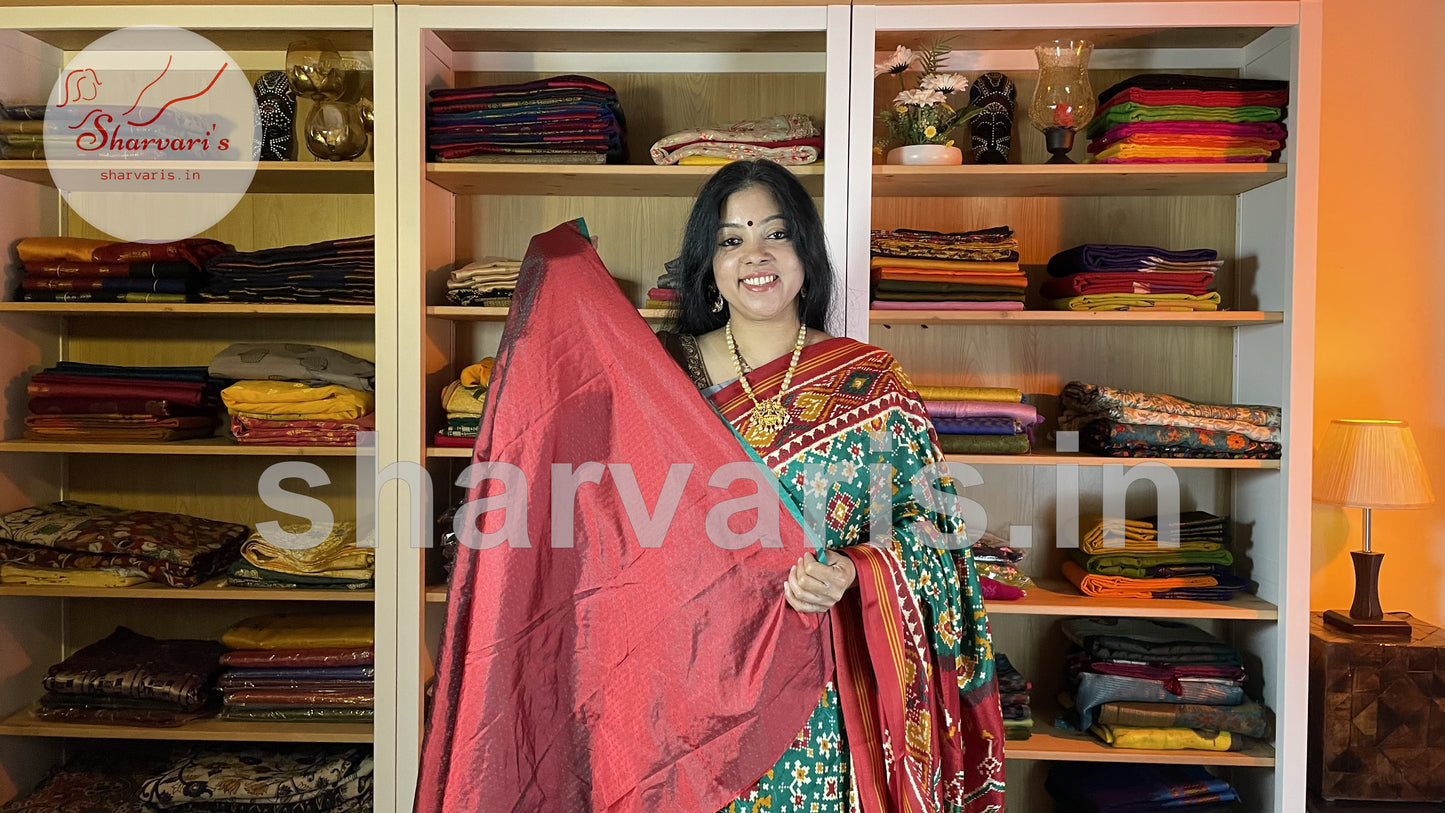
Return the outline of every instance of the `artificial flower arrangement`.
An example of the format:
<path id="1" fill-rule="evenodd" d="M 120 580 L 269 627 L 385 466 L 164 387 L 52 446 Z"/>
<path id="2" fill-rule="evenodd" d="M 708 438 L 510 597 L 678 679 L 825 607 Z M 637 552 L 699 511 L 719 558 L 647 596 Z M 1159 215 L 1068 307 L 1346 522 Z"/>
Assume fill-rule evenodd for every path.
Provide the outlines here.
<path id="1" fill-rule="evenodd" d="M 898 77 L 900 91 L 894 99 L 892 108 L 879 113 L 879 119 L 887 125 L 888 135 L 876 143 L 878 152 L 896 146 L 929 144 L 951 146 L 955 142 L 951 135 L 956 128 L 979 114 L 980 110 L 964 103 L 956 107 L 948 102 L 951 96 L 967 92 L 968 80 L 961 74 L 940 72 L 940 64 L 951 50 L 946 40 L 933 40 L 922 50 L 916 52 L 900 45 L 890 58 L 875 66 L 875 76 L 894 75 Z M 916 68 L 919 73 L 915 88 L 909 87 L 905 76 Z"/>

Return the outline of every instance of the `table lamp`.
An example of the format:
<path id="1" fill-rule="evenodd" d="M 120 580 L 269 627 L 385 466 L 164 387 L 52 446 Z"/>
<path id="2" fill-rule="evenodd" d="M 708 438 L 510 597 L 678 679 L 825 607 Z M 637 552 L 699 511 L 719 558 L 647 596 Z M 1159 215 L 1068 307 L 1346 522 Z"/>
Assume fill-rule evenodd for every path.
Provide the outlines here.
<path id="1" fill-rule="evenodd" d="M 1353 634 L 1410 636 L 1409 622 L 1383 616 L 1378 596 L 1378 577 L 1383 555 L 1371 549 L 1371 510 L 1424 508 L 1435 499 L 1419 452 L 1408 425 L 1403 421 L 1337 419 L 1331 422 L 1316 460 L 1314 495 L 1317 502 L 1363 509 L 1363 550 L 1351 552 L 1355 574 L 1354 600 L 1348 614 L 1335 610 L 1325 612 L 1325 623 Z"/>

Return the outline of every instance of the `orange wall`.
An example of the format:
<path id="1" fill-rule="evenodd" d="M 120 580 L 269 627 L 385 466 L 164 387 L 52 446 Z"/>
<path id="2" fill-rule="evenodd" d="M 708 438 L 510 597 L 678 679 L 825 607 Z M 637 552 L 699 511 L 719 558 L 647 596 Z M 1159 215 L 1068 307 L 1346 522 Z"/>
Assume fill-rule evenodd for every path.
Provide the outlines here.
<path id="1" fill-rule="evenodd" d="M 1386 553 L 1379 586 L 1384 611 L 1407 611 L 1436 624 L 1445 624 L 1445 157 L 1445 45 L 1445 0 L 1325 0 L 1315 404 L 1315 444 L 1319 443 L 1331 418 L 1388 418 L 1408 421 L 1422 451 L 1439 503 L 1425 510 L 1373 512 L 1373 549 Z M 1348 551 L 1360 547 L 1360 511 L 1316 505 L 1314 509 L 1312 607 L 1348 609 L 1353 593 L 1353 573 Z"/>

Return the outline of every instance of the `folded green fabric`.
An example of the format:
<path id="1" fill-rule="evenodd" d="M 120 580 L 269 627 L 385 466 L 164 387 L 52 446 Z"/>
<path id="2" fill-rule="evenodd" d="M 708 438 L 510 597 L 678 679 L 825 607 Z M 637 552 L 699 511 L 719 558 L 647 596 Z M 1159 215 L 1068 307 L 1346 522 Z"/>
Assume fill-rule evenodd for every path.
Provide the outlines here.
<path id="1" fill-rule="evenodd" d="M 1086 131 L 1090 139 L 1096 138 L 1111 127 L 1129 122 L 1182 120 L 1191 121 L 1259 122 L 1276 122 L 1283 118 L 1284 110 L 1278 107 L 1262 106 L 1218 107 L 1206 107 L 1191 105 L 1144 105 L 1134 101 L 1112 106 L 1090 122 Z"/>
<path id="2" fill-rule="evenodd" d="M 230 586 L 273 589 L 316 588 L 347 589 L 373 589 L 375 581 L 332 577 L 289 574 L 258 567 L 244 559 L 238 559 L 227 571 L 227 582 Z"/>
<path id="3" fill-rule="evenodd" d="M 960 435 L 940 434 L 939 440 L 942 450 L 949 454 L 1029 454 L 1030 448 L 1027 435 L 1022 434 L 1012 435 Z"/>
<path id="4" fill-rule="evenodd" d="M 1091 556 L 1076 548 L 1069 551 L 1071 557 L 1089 574 L 1135 578 L 1149 578 L 1148 568 L 1164 565 L 1197 564 L 1216 564 L 1228 566 L 1233 564 L 1232 553 L 1221 546 L 1211 550 L 1135 551 L 1123 550 Z"/>

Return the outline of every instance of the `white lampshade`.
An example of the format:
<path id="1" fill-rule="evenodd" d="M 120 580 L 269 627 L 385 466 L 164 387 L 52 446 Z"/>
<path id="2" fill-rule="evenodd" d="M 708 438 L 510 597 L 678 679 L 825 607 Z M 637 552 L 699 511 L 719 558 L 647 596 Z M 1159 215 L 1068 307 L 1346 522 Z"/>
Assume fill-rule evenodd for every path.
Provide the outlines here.
<path id="1" fill-rule="evenodd" d="M 1421 508 L 1434 502 L 1434 497 L 1425 467 L 1408 425 L 1402 421 L 1336 419 L 1331 422 L 1321 447 L 1317 454 L 1314 481 L 1314 497 L 1317 502 L 1353 507 L 1391 509 Z"/>

